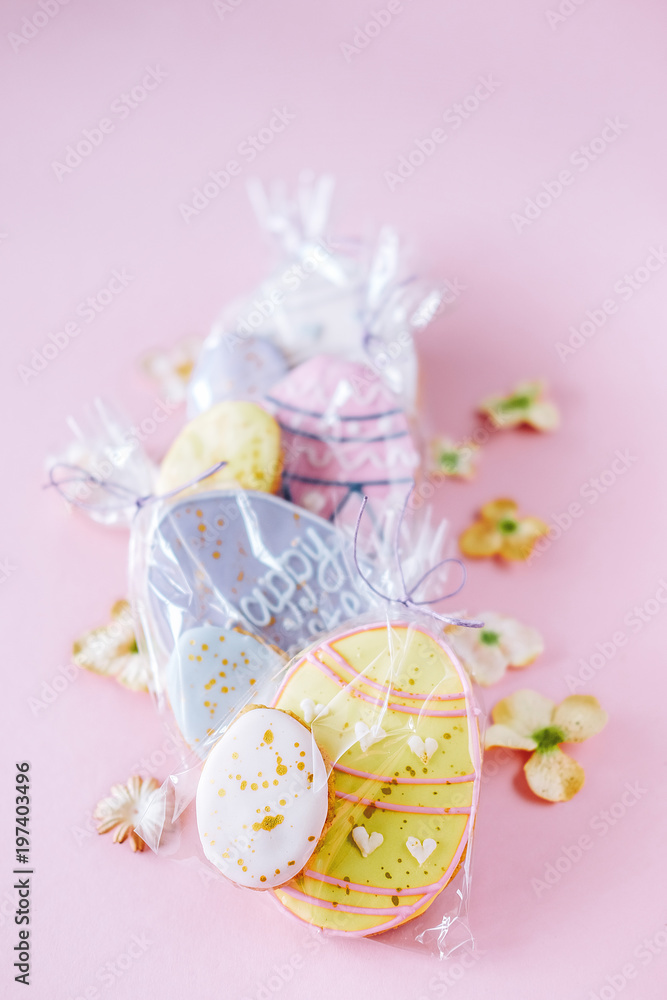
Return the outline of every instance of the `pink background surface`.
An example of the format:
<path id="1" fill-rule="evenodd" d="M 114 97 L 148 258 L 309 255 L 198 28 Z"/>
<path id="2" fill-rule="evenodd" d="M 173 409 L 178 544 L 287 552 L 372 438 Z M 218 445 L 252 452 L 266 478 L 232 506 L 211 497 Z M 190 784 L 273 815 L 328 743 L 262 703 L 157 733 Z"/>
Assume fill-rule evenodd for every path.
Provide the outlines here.
<path id="1" fill-rule="evenodd" d="M 550 25 L 557 0 L 405 2 L 385 29 L 347 62 L 341 47 L 381 4 L 238 1 L 219 13 L 211 2 L 80 3 L 73 0 L 15 52 L 8 37 L 41 8 L 32 2 L 2 4 L 3 170 L 0 249 L 3 286 L 4 518 L 0 556 L 12 568 L 0 589 L 5 618 L 0 895 L 2 996 L 22 995 L 9 970 L 14 935 L 10 829 L 14 760 L 28 758 L 33 766 L 34 998 L 115 997 L 480 997 L 513 998 L 664 998 L 667 975 L 665 864 L 665 586 L 664 445 L 664 382 L 667 266 L 624 302 L 613 286 L 667 240 L 665 10 L 656 0 L 563 2 L 570 15 Z M 512 613 L 544 630 L 548 651 L 526 674 L 512 673 L 488 696 L 490 702 L 528 684 L 559 700 L 569 694 L 566 677 L 621 631 L 626 643 L 599 664 L 586 686 L 612 715 L 605 733 L 572 752 L 586 766 L 588 785 L 570 805 L 548 806 L 523 794 L 522 755 L 488 758 L 476 839 L 472 919 L 479 951 L 440 964 L 432 957 L 389 950 L 378 943 L 319 940 L 254 897 L 200 882 L 187 871 L 90 833 L 90 811 L 110 786 L 138 767 L 165 776 L 164 734 L 148 699 L 81 672 L 47 709 L 34 713 L 29 706 L 64 671 L 74 636 L 105 619 L 111 602 L 126 592 L 126 537 L 65 514 L 54 496 L 41 492 L 44 456 L 66 439 L 64 420 L 98 394 L 121 402 L 137 422 L 151 413 L 157 393 L 136 375 L 136 358 L 147 348 L 206 331 L 219 308 L 265 274 L 267 257 L 243 189 L 247 176 L 294 178 L 301 167 L 333 171 L 339 180 L 334 230 L 349 234 L 388 220 L 416 245 L 422 272 L 466 287 L 421 340 L 424 409 L 431 428 L 465 436 L 474 426 L 473 407 L 486 394 L 530 376 L 546 376 L 565 419 L 553 437 L 514 433 L 493 436 L 473 485 L 448 484 L 436 498 L 456 533 L 484 500 L 508 493 L 551 522 L 578 501 L 584 513 L 530 566 L 472 565 L 465 603 Z M 283 105 L 296 117 L 197 219 L 185 224 L 178 205 Z M 124 292 L 26 386 L 17 370 L 73 317 L 77 304 L 124 267 L 134 278 Z M 167 74 L 158 86 L 72 173 L 58 180 L 51 164 L 104 116 L 117 98 L 157 65 Z M 448 138 L 410 178 L 391 191 L 384 174 L 437 126 Z M 575 181 L 519 233 L 511 216 L 568 167 Z M 620 308 L 564 362 L 555 346 L 612 296 Z M 443 114 L 490 74 L 498 88 L 459 128 L 443 122 Z M 569 157 L 600 134 L 607 118 L 621 120 L 619 135 L 584 172 Z M 136 935 L 151 942 L 119 977 L 108 971 Z M 180 426 L 180 413 L 147 443 L 156 456 Z M 591 844 L 567 870 L 566 852 L 585 834 Z M 548 889 L 535 888 L 550 865 L 563 870 Z M 618 450 L 629 455 L 623 474 L 610 472 Z M 638 783 L 634 804 L 620 805 L 627 784 Z M 299 965 L 287 983 L 279 971 Z M 646 605 L 644 623 L 632 611 Z"/>

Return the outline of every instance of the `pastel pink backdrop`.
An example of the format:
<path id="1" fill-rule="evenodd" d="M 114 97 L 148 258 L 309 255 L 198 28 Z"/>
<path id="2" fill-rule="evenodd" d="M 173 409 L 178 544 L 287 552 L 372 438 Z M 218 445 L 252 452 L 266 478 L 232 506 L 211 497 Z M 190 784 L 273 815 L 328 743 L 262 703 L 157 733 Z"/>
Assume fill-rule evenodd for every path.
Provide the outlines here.
<path id="1" fill-rule="evenodd" d="M 11 569 L 1 588 L 5 618 L 1 851 L 2 995 L 24 995 L 12 981 L 11 799 L 14 760 L 31 759 L 33 780 L 33 997 L 179 997 L 496 997 L 507 1000 L 664 997 L 667 972 L 664 825 L 665 710 L 664 605 L 653 598 L 667 574 L 664 503 L 664 386 L 667 268 L 660 269 L 577 351 L 560 360 L 555 346 L 614 294 L 613 285 L 667 241 L 665 8 L 658 2 L 561 2 L 568 15 L 557 22 L 558 0 L 405 2 L 375 39 L 354 53 L 341 48 L 383 3 L 238 2 L 222 3 L 68 3 L 15 52 L 9 37 L 41 8 L 32 1 L 2 5 L 3 168 L 0 253 L 3 284 L 4 522 L 0 555 Z M 312 941 L 306 929 L 249 895 L 202 883 L 188 871 L 91 834 L 90 813 L 98 799 L 145 760 L 160 777 L 167 773 L 160 723 L 149 700 L 95 676 L 79 674 L 46 710 L 29 708 L 68 663 L 72 638 L 105 617 L 112 602 L 126 592 L 126 537 L 66 514 L 55 496 L 42 492 L 44 457 L 66 439 L 65 420 L 98 394 L 121 402 L 137 422 L 151 414 L 158 391 L 139 378 L 135 362 L 145 349 L 207 330 L 219 307 L 262 277 L 268 259 L 243 189 L 248 176 L 295 178 L 303 165 L 338 177 L 335 231 L 351 234 L 390 221 L 415 247 L 422 272 L 466 286 L 420 342 L 424 414 L 431 429 L 467 435 L 478 400 L 525 377 L 545 376 L 563 413 L 563 427 L 551 437 L 512 432 L 492 436 L 472 485 L 447 484 L 435 501 L 456 534 L 484 500 L 507 494 L 550 521 L 578 500 L 584 512 L 531 566 L 472 565 L 464 601 L 470 610 L 497 609 L 539 626 L 548 651 L 527 673 L 512 672 L 487 698 L 490 702 L 528 684 L 559 700 L 569 693 L 566 679 L 620 630 L 628 639 L 586 684 L 611 714 L 604 733 L 573 751 L 588 773 L 585 789 L 569 805 L 544 805 L 524 793 L 520 753 L 493 766 L 484 785 L 475 846 L 472 918 L 478 952 L 439 964 L 432 956 L 391 951 L 377 942 Z M 276 108 L 287 107 L 295 119 L 199 217 L 186 224 L 178 210 L 210 171 L 220 169 L 247 134 L 265 125 Z M 115 268 L 134 277 L 119 297 L 39 374 L 24 385 L 18 368 L 73 316 L 78 302 L 102 288 Z M 82 164 L 59 180 L 52 166 L 150 67 L 167 76 Z M 384 174 L 437 126 L 448 138 L 405 183 L 390 188 Z M 511 216 L 569 166 L 575 180 L 519 233 Z M 490 75 L 498 87 L 458 129 L 443 123 L 443 114 Z M 584 172 L 570 164 L 570 155 L 602 133 L 607 118 L 620 120 L 619 135 Z M 626 471 L 602 492 L 586 483 L 610 468 L 618 450 L 629 453 Z M 135 934 L 151 942 L 119 977 L 104 968 L 126 953 Z M 157 456 L 183 420 L 178 413 L 148 443 Z M 635 631 L 625 618 L 646 601 L 655 613 Z M 568 869 L 566 854 L 586 834 L 591 845 Z M 641 783 L 633 805 L 619 806 L 627 784 Z M 540 889 L 549 865 L 561 877 Z"/>

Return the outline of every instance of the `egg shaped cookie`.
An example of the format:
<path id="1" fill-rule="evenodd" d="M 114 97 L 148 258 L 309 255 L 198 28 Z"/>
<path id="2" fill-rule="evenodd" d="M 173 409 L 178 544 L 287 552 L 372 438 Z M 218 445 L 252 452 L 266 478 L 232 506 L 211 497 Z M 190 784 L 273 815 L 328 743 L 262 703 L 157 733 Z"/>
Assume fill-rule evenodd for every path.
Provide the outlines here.
<path id="1" fill-rule="evenodd" d="M 477 721 L 468 677 L 445 643 L 411 623 L 392 623 L 344 632 L 298 659 L 288 673 L 274 701 L 274 706 L 313 718 L 312 731 L 318 743 L 334 764 L 335 811 L 325 838 L 302 873 L 275 893 L 281 904 L 307 923 L 350 935 L 367 936 L 398 926 L 422 913 L 453 878 L 464 856 L 474 821 L 479 791 L 481 753 Z"/>
<path id="2" fill-rule="evenodd" d="M 369 366 L 320 354 L 295 368 L 271 390 L 266 402 L 272 406 L 283 434 L 284 455 L 283 488 L 287 498 L 327 519 L 341 514 L 353 494 L 365 494 L 378 509 L 392 499 L 403 500 L 413 481 L 419 461 L 418 452 L 412 440 L 406 416 L 391 392 Z"/>
<path id="3" fill-rule="evenodd" d="M 347 537 L 333 525 L 276 496 L 265 493 L 239 490 L 224 490 L 176 501 L 161 518 L 150 538 L 145 584 L 151 609 L 151 626 L 170 650 L 174 618 L 220 625 L 235 619 L 265 641 L 291 654 L 300 651 L 316 637 L 369 610 L 368 591 L 347 555 Z"/>
<path id="4" fill-rule="evenodd" d="M 222 460 L 228 463 L 217 472 L 189 488 L 188 492 L 210 490 L 235 484 L 245 489 L 274 493 L 280 484 L 281 458 L 280 429 L 274 420 L 263 408 L 252 402 L 228 400 L 218 403 L 186 424 L 170 448 L 161 465 L 156 489 L 158 493 L 165 493 L 186 485 Z"/>
<path id="5" fill-rule="evenodd" d="M 198 831 L 205 855 L 220 872 L 238 885 L 256 889 L 267 889 L 281 885 L 302 869 L 312 854 L 326 825 L 329 811 L 329 790 L 327 770 L 323 757 L 308 728 L 289 713 L 261 706 L 252 706 L 240 715 L 213 748 L 202 770 L 196 797 Z"/>
<path id="6" fill-rule="evenodd" d="M 245 337 L 228 335 L 209 338 L 205 343 L 187 388 L 188 402 L 188 415 L 192 417 L 207 410 L 216 403 L 230 399 L 261 400 L 270 387 L 287 373 L 287 364 L 283 355 L 273 342 L 265 337 Z"/>
<path id="7" fill-rule="evenodd" d="M 287 659 L 276 647 L 270 646 L 251 634 L 238 628 L 229 629 L 210 625 L 202 625 L 185 631 L 180 635 L 167 665 L 165 682 L 168 698 L 178 726 L 187 744 L 201 757 L 206 757 L 213 736 L 238 710 L 258 682 L 278 669 Z"/>

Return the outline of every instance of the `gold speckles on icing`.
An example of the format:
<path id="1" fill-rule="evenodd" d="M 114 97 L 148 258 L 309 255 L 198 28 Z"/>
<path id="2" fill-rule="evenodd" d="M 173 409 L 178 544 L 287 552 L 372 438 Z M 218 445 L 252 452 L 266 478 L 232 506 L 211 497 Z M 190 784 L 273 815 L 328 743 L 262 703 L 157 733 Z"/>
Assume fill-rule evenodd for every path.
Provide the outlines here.
<path id="1" fill-rule="evenodd" d="M 177 723 L 187 743 L 204 758 L 211 742 L 207 738 L 210 732 L 219 729 L 236 711 L 239 703 L 255 683 L 258 669 L 271 674 L 283 660 L 278 652 L 247 633 L 232 629 L 223 634 L 217 626 L 204 625 L 188 630 L 181 635 L 169 661 L 166 672 L 167 694 Z M 254 663 L 252 667 L 244 662 L 243 653 Z M 234 678 L 231 684 L 227 677 Z M 235 664 L 232 672 L 231 663 Z"/>
<path id="2" fill-rule="evenodd" d="M 257 888 L 271 888 L 287 882 L 293 871 L 304 867 L 321 835 L 328 814 L 329 798 L 326 768 L 321 753 L 307 729 L 289 714 L 272 708 L 255 708 L 240 715 L 213 747 L 202 771 L 197 794 L 197 822 L 205 855 L 224 875 L 241 885 Z M 232 771 L 237 768 L 236 780 L 225 786 L 224 799 L 217 792 L 233 764 Z M 205 830 L 216 829 L 215 843 L 207 838 Z M 272 778 L 278 767 L 279 778 Z M 309 767 L 308 777 L 302 771 Z M 242 858 L 243 866 L 235 863 Z"/>
<path id="3" fill-rule="evenodd" d="M 312 649 L 293 664 L 276 697 L 275 705 L 303 717 L 309 702 L 328 706 L 326 720 L 313 716 L 312 731 L 323 751 L 334 763 L 335 797 L 333 820 L 304 871 L 274 892 L 280 903 L 306 922 L 352 935 L 369 935 L 392 928 L 420 914 L 451 880 L 463 857 L 477 807 L 481 766 L 478 728 L 468 680 L 443 641 L 414 625 L 396 623 L 344 632 Z"/>
<path id="4" fill-rule="evenodd" d="M 279 814 L 276 816 L 265 816 L 261 823 L 254 823 L 252 826 L 253 831 L 259 831 L 260 829 L 267 830 L 272 830 L 284 821 L 284 816 Z M 275 873 L 279 875 L 279 872 Z"/>

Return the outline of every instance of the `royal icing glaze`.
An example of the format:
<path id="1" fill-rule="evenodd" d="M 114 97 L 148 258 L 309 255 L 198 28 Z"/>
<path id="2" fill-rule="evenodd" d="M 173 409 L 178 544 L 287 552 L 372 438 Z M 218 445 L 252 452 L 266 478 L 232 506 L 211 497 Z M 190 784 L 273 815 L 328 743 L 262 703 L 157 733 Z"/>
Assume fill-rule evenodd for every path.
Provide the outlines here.
<path id="1" fill-rule="evenodd" d="M 358 574 L 350 572 L 344 554 L 345 538 L 334 526 L 280 498 L 261 492 L 229 490 L 200 495 L 177 503 L 161 518 L 151 537 L 147 588 L 156 624 L 165 643 L 171 645 L 171 624 L 177 611 L 190 623 L 204 622 L 224 626 L 234 619 L 269 643 L 289 653 L 304 647 L 320 634 L 367 610 L 368 598 L 359 588 Z"/>
<path id="2" fill-rule="evenodd" d="M 204 765 L 198 786 L 196 801 L 198 831 L 205 855 L 223 875 L 239 885 L 257 889 L 268 889 L 285 883 L 303 868 L 320 839 L 328 814 L 328 780 L 323 758 L 308 729 L 286 712 L 258 706 L 242 713 L 214 746 Z"/>
<path id="3" fill-rule="evenodd" d="M 368 857 L 378 847 L 383 843 L 383 835 L 375 831 L 369 834 L 363 826 L 353 828 L 352 837 L 364 858 Z"/>
<path id="4" fill-rule="evenodd" d="M 365 722 L 357 722 L 355 725 L 355 735 L 358 739 L 361 750 L 365 752 L 374 744 L 381 740 L 387 735 L 385 731 L 381 726 L 377 725 L 370 727 Z"/>
<path id="5" fill-rule="evenodd" d="M 206 756 L 212 738 L 245 701 L 259 680 L 277 670 L 284 661 L 283 655 L 248 633 L 240 630 L 204 625 L 186 631 L 180 635 L 166 669 L 166 690 L 177 724 L 187 743 L 202 757 Z"/>
<path id="6" fill-rule="evenodd" d="M 432 737 L 428 737 L 423 741 L 420 736 L 414 735 L 408 739 L 408 744 L 413 753 L 424 763 L 427 763 L 436 751 L 439 745 L 437 740 Z"/>
<path id="7" fill-rule="evenodd" d="M 422 843 L 417 837 L 407 837 L 406 846 L 408 850 L 418 863 L 421 866 L 436 849 L 438 845 L 436 841 L 432 838 L 425 838 Z"/>
<path id="8" fill-rule="evenodd" d="M 288 498 L 325 518 L 340 516 L 353 494 L 366 494 L 378 510 L 392 499 L 403 500 L 413 480 L 420 458 L 411 437 L 406 416 L 391 392 L 378 377 L 369 377 L 369 368 L 361 364 L 320 354 L 295 368 L 273 388 L 267 397 L 282 431 L 284 450 L 283 488 Z"/>
<path id="9" fill-rule="evenodd" d="M 320 703 L 315 704 L 311 699 L 305 697 L 300 704 L 304 721 L 309 725 L 316 716 L 324 717 L 328 712 L 328 708 Z"/>
<path id="10" fill-rule="evenodd" d="M 373 935 L 410 920 L 423 911 L 451 880 L 463 858 L 476 813 L 480 776 L 479 734 L 468 676 L 445 644 L 413 624 L 397 623 L 344 632 L 299 658 L 289 670 L 273 704 L 301 715 L 300 703 L 306 698 L 328 705 L 327 717 L 313 719 L 313 735 L 334 764 L 335 812 L 324 840 L 300 876 L 275 891 L 280 903 L 304 921 L 348 935 Z M 363 748 L 359 736 L 378 735 L 381 728 L 385 735 Z"/>

